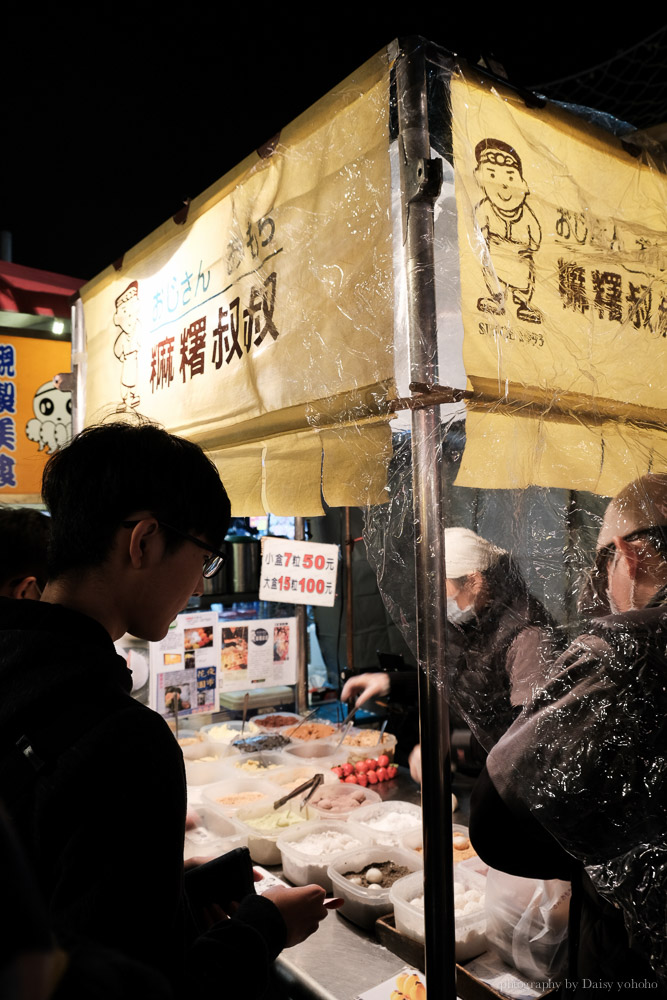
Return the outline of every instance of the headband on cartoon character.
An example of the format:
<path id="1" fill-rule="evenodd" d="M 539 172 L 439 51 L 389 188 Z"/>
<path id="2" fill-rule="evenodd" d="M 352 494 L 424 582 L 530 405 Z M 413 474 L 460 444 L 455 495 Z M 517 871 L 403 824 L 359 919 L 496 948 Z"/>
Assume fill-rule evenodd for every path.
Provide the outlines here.
<path id="1" fill-rule="evenodd" d="M 131 282 L 121 294 L 115 299 L 115 307 L 117 310 L 120 306 L 134 297 L 138 297 L 138 283 L 136 280 Z"/>
<path id="2" fill-rule="evenodd" d="M 487 138 L 480 141 L 475 148 L 475 156 L 478 164 L 489 163 L 500 166 L 516 168 L 522 176 L 522 166 L 521 161 L 517 153 L 509 144 L 505 143 L 501 140 L 491 139 Z"/>

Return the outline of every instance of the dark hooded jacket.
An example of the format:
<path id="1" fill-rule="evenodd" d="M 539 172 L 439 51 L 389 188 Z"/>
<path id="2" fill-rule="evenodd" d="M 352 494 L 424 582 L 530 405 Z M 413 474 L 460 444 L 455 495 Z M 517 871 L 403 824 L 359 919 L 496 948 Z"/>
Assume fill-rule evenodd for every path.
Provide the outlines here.
<path id="1" fill-rule="evenodd" d="M 503 577 L 503 567 L 509 565 L 505 560 L 490 583 L 493 599 L 476 617 L 462 624 L 448 622 L 446 636 L 446 665 L 451 707 L 463 718 L 483 748 L 488 751 L 512 723 L 525 703 L 530 702 L 543 685 L 558 642 L 553 620 L 541 603 L 528 592 L 516 569 L 512 581 Z M 391 698 L 407 700 L 411 695 L 416 698 L 417 670 L 390 673 Z"/>
<path id="2" fill-rule="evenodd" d="M 659 592 L 647 608 L 595 620 L 586 634 L 580 635 L 554 664 L 553 675 L 533 705 L 524 712 L 492 750 L 471 802 L 471 838 L 480 855 L 495 868 L 526 877 L 571 879 L 573 887 L 570 921 L 570 978 L 583 984 L 602 981 L 624 982 L 647 979 L 653 996 L 666 996 L 654 969 L 667 978 L 667 946 L 665 928 L 667 888 L 667 588 Z"/>
<path id="3" fill-rule="evenodd" d="M 186 966 L 189 982 L 217 988 L 222 976 L 233 994 L 262 997 L 269 985 L 271 963 L 285 943 L 285 926 L 277 907 L 262 897 L 245 898 L 233 919 L 216 924 L 207 933 L 199 934 L 183 888 L 183 853 L 186 795 L 182 752 L 162 717 L 131 698 L 131 675 L 104 628 L 93 619 L 55 604 L 0 599 L 0 793 L 49 909 L 50 920 L 60 940 L 89 941 L 117 951 L 164 973 L 178 996 L 183 992 Z"/>

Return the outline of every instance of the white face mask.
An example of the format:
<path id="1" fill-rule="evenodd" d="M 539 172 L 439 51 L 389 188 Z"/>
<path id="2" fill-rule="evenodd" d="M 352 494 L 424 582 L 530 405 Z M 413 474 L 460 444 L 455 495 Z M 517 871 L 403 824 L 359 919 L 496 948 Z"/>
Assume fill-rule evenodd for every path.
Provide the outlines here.
<path id="1" fill-rule="evenodd" d="M 465 623 L 475 617 L 475 613 L 472 604 L 463 609 L 459 607 L 455 597 L 447 597 L 447 618 L 450 622 L 460 624 Z"/>
<path id="2" fill-rule="evenodd" d="M 623 609 L 620 608 L 613 596 L 611 590 L 611 584 L 618 560 L 621 553 L 616 550 L 611 568 L 608 574 L 608 586 L 606 594 L 611 613 L 615 615 L 624 614 Z M 629 601 L 630 606 L 628 610 L 635 610 L 635 590 L 636 582 L 634 577 L 631 582 Z"/>

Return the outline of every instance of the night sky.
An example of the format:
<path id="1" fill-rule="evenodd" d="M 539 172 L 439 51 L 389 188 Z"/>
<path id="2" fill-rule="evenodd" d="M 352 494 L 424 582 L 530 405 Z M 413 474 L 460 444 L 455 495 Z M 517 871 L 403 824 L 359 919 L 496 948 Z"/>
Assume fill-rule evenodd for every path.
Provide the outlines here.
<path id="1" fill-rule="evenodd" d="M 551 23 L 537 6 L 475 6 L 474 13 L 453 15 L 440 3 L 427 15 L 390 17 L 378 4 L 307 7 L 271 4 L 241 4 L 231 17 L 220 4 L 217 14 L 194 3 L 183 6 L 183 14 L 166 13 L 154 4 L 150 15 L 140 7 L 87 6 L 76 16 L 71 5 L 41 13 L 25 3 L 6 3 L 3 13 L 4 126 L 0 228 L 12 232 L 14 262 L 89 279 L 101 270 L 255 149 L 393 38 L 420 34 L 473 61 L 491 54 L 504 65 L 511 80 L 525 85 L 554 84 L 547 94 L 600 107 L 641 126 L 667 121 L 666 32 L 660 16 L 638 18 L 635 25 L 578 10 L 576 23 L 565 20 L 550 3 Z M 611 72 L 603 66 L 615 57 Z"/>

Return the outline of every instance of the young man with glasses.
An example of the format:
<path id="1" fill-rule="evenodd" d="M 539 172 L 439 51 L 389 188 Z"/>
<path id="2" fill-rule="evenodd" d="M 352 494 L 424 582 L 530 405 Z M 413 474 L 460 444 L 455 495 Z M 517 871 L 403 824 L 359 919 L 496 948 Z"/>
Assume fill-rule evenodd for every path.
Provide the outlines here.
<path id="1" fill-rule="evenodd" d="M 597 986 L 620 993 L 638 984 L 656 997 L 667 997 L 667 650 L 667 475 L 653 474 L 629 483 L 608 506 L 598 540 L 593 589 L 606 607 L 555 663 L 551 678 L 535 704 L 516 721 L 492 751 L 472 799 L 470 836 L 486 863 L 512 874 L 536 878 L 571 880 L 569 965 L 559 996 L 586 996 Z"/>
<path id="2" fill-rule="evenodd" d="M 264 896 L 246 896 L 232 915 L 203 928 L 190 911 L 183 887 L 183 847 L 186 801 L 182 753 L 162 717 L 130 698 L 131 675 L 112 643 L 126 632 L 150 640 L 160 640 L 192 594 L 202 593 L 204 578 L 219 569 L 231 504 L 214 467 L 198 446 L 148 423 L 103 425 L 87 429 L 47 462 L 42 494 L 51 514 L 49 577 L 40 602 L 0 601 L 0 791 L 47 902 L 60 941 L 88 939 L 162 972 L 177 995 L 184 995 L 186 981 L 234 996 L 263 997 L 270 988 L 271 963 L 281 949 L 309 936 L 326 914 L 320 886 L 272 889 Z"/>

